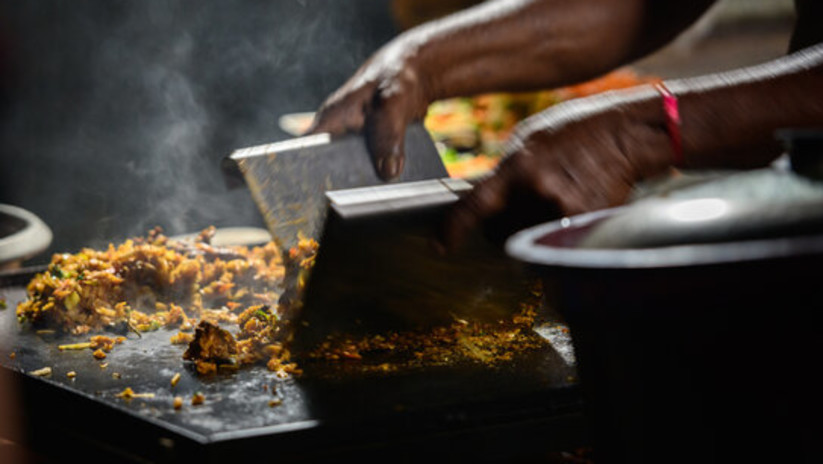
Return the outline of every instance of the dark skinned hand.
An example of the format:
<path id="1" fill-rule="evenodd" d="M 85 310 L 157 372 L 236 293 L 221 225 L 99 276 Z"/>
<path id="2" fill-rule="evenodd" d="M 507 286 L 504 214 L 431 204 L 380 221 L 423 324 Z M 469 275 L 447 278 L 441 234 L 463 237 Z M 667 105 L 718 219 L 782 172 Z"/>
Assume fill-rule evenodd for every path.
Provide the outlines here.
<path id="1" fill-rule="evenodd" d="M 507 156 L 493 174 L 475 186 L 474 190 L 459 201 L 447 217 L 440 238 L 443 246 L 449 250 L 458 247 L 468 233 L 482 222 L 506 224 L 511 230 L 499 231 L 500 238 L 528 224 L 523 221 L 538 222 L 552 216 L 571 215 L 617 205 L 625 201 L 636 181 L 668 171 L 672 157 L 672 149 L 663 123 L 664 119 L 656 92 L 647 87 L 637 91 L 613 93 L 561 104 L 528 119 L 520 124 L 512 137 Z"/>
<path id="2" fill-rule="evenodd" d="M 401 174 L 404 165 L 403 138 L 407 124 L 424 116 L 428 104 L 437 99 L 499 91 L 523 91 L 556 87 L 589 79 L 629 62 L 665 44 L 700 16 L 714 1 L 589 0 L 578 2 L 555 0 L 501 0 L 484 2 L 476 7 L 408 31 L 382 48 L 342 87 L 321 106 L 310 132 L 364 132 L 378 172 L 387 180 Z M 498 239 L 512 231 L 534 222 L 621 204 L 627 199 L 635 182 L 667 171 L 673 157 L 660 95 L 648 85 L 631 91 L 614 92 L 558 105 L 521 123 L 499 168 L 457 204 L 445 221 L 439 240 L 446 249 L 457 247 L 471 229 L 481 224 L 508 224 L 509 229 L 496 232 Z M 823 105 L 817 97 L 823 86 L 823 46 L 810 46 L 823 38 L 811 19 L 799 20 L 792 43 L 793 55 L 754 67 L 666 83 L 680 102 L 684 168 L 749 168 L 765 165 L 780 153 L 772 135 L 777 128 L 819 126 L 823 116 Z M 814 0 L 796 0 L 801 18 L 818 18 Z"/>
<path id="3" fill-rule="evenodd" d="M 425 114 L 430 100 L 426 98 L 424 89 L 414 65 L 410 63 L 410 51 L 396 44 L 390 44 L 372 57 L 337 91 L 328 98 L 318 111 L 309 133 L 327 132 L 336 135 L 352 132 L 363 132 L 377 172 L 382 178 L 389 180 L 402 174 L 405 159 L 403 151 L 406 126 L 414 120 L 421 120 Z"/>
<path id="4" fill-rule="evenodd" d="M 318 112 L 309 133 L 328 132 L 335 136 L 350 132 L 364 132 L 377 172 L 386 180 L 395 178 L 402 172 L 404 161 L 403 145 L 406 125 L 424 117 L 428 104 L 439 99 L 501 91 L 525 91 L 557 87 L 594 78 L 642 55 L 665 43 L 686 27 L 712 4 L 714 0 L 696 0 L 688 2 L 659 2 L 648 0 L 588 0 L 577 2 L 558 0 L 497 0 L 488 1 L 450 16 L 418 26 L 401 34 L 378 51 L 339 89 L 327 99 Z"/>

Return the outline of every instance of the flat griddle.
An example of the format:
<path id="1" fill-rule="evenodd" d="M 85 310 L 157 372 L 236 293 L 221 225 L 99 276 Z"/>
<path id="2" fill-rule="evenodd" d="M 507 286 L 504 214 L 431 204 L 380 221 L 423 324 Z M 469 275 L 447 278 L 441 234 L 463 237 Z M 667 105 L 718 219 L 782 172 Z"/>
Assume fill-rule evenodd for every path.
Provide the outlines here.
<path id="1" fill-rule="evenodd" d="M 576 383 L 576 369 L 570 355 L 570 339 L 551 336 L 545 349 L 523 355 L 502 366 L 457 365 L 380 374 L 364 373 L 349 364 L 308 363 L 301 378 L 280 379 L 261 365 L 201 378 L 181 357 L 184 347 L 171 345 L 168 340 L 176 331 L 161 329 L 116 346 L 104 361 L 94 359 L 89 350 L 59 352 L 57 344 L 87 341 L 87 337 L 43 335 L 17 323 L 14 307 L 25 297 L 25 285 L 39 268 L 0 274 L 0 296 L 7 301 L 8 308 L 0 311 L 0 366 L 18 380 L 30 448 L 51 457 L 104 456 L 132 462 L 162 462 L 182 459 L 209 462 L 266 457 L 291 460 L 316 460 L 390 455 L 395 462 L 430 456 L 491 459 L 533 456 L 586 444 L 581 398 Z M 138 393 L 154 393 L 154 398 L 125 400 L 116 396 L 128 386 Z M 207 397 L 203 405 L 191 406 L 190 397 L 200 391 Z M 46 366 L 53 368 L 50 377 L 35 377 L 29 373 Z M 182 396 L 186 402 L 179 412 L 172 408 L 173 396 Z M 181 373 L 181 381 L 172 389 L 170 379 L 176 373 Z M 278 399 L 282 404 L 271 407 L 268 402 Z M 66 377 L 68 371 L 77 372 L 73 380 Z"/>

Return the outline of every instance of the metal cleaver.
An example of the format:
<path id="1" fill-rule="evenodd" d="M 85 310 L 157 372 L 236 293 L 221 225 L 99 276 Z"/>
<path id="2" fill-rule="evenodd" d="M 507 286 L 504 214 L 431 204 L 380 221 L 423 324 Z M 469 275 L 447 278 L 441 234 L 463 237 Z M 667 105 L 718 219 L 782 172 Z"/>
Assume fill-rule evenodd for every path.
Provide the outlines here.
<path id="1" fill-rule="evenodd" d="M 427 131 L 419 124 L 408 127 L 405 142 L 406 163 L 402 177 L 388 184 L 378 177 L 362 136 L 354 135 L 335 140 L 324 134 L 298 138 L 284 142 L 236 150 L 226 161 L 224 167 L 237 178 L 242 174 L 274 238 L 284 250 L 296 245 L 298 232 L 319 242 L 320 247 L 303 296 L 301 309 L 290 316 L 294 330 L 293 348 L 297 352 L 310 348 L 331 333 L 360 334 L 381 333 L 389 330 L 420 329 L 447 324 L 458 319 L 487 322 L 503 319 L 520 310 L 520 303 L 528 299 L 534 281 L 519 263 L 508 257 L 499 246 L 477 233 L 457 252 L 444 257 L 436 254 L 429 243 L 447 210 L 471 185 L 461 180 L 450 179 Z"/>
<path id="2" fill-rule="evenodd" d="M 461 194 L 472 188 L 466 181 L 444 179 L 332 191 L 328 192 L 328 213 L 320 240 L 320 247 L 305 290 L 302 309 L 293 317 L 294 335 L 291 348 L 297 353 L 313 347 L 335 333 L 354 336 L 385 333 L 400 330 L 423 330 L 456 322 L 494 322 L 507 319 L 520 310 L 534 288 L 534 279 L 526 273 L 522 264 L 508 257 L 503 250 L 478 231 L 471 235 L 460 249 L 445 256 L 437 255 L 430 243 L 444 215 Z"/>
<path id="3" fill-rule="evenodd" d="M 324 133 L 297 138 L 275 143 L 238 149 L 223 161 L 223 169 L 229 184 L 245 181 L 276 243 L 286 251 L 297 243 L 298 232 L 309 238 L 319 239 L 327 207 L 326 191 L 386 184 L 376 173 L 363 136 L 354 134 L 334 139 Z M 430 136 L 421 123 L 408 126 L 405 138 L 406 163 L 402 175 L 391 183 L 399 183 L 448 177 L 447 172 Z"/>

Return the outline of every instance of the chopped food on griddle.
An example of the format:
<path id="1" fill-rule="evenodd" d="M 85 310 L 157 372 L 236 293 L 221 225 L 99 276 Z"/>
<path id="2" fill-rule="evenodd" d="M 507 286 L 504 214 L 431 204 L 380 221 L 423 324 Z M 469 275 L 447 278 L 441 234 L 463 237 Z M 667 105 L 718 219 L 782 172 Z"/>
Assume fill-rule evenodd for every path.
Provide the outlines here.
<path id="1" fill-rule="evenodd" d="M 257 247 L 214 247 L 209 243 L 215 228 L 207 228 L 192 242 L 171 240 L 155 228 L 144 237 L 128 240 L 117 246 L 111 245 L 104 251 L 85 249 L 74 255 L 56 254 L 45 272 L 36 275 L 27 287 L 28 299 L 18 305 L 17 314 L 20 321 L 50 332 L 58 331 L 75 335 L 105 331 L 133 332 L 137 335 L 163 327 L 180 330 L 169 341 L 173 344 L 188 344 L 185 358 L 193 361 L 200 373 L 214 372 L 219 365 L 242 365 L 257 362 L 269 362 L 273 356 L 288 355 L 285 351 L 268 347 L 274 344 L 281 326 L 277 310 L 286 267 L 276 246 L 272 243 Z M 92 349 L 96 358 L 103 359 L 113 346 L 124 341 L 125 336 L 94 335 L 88 342 L 60 344 L 59 350 Z M 297 248 L 290 250 L 288 261 L 301 269 L 311 265 L 316 242 L 302 238 Z M 221 324 L 235 325 L 239 329 L 236 335 L 220 327 Z M 281 373 L 288 360 L 278 360 L 276 370 Z M 296 271 L 298 283 L 304 278 Z M 196 334 L 189 333 L 196 325 L 198 329 Z M 293 374 L 297 368 L 285 369 Z"/>
<path id="2" fill-rule="evenodd" d="M 216 365 L 220 363 L 232 363 L 238 351 L 237 343 L 231 333 L 208 321 L 201 321 L 198 325 L 195 332 L 194 340 L 189 344 L 188 348 L 183 355 L 183 359 L 194 361 L 196 362 L 198 372 L 202 374 L 216 371 Z"/>
<path id="3" fill-rule="evenodd" d="M 40 332 L 88 336 L 87 341 L 59 344 L 59 351 L 89 349 L 100 361 L 129 335 L 130 343 L 140 343 L 141 333 L 160 329 L 177 330 L 168 343 L 187 346 L 182 358 L 191 362 L 201 376 L 254 364 L 264 365 L 280 379 L 303 374 L 288 346 L 292 329 L 289 320 L 300 308 L 301 294 L 318 248 L 317 242 L 300 237 L 298 245 L 282 255 L 273 243 L 254 248 L 242 247 L 217 248 L 208 243 L 215 229 L 209 227 L 193 243 L 168 239 L 157 228 L 145 236 L 99 251 L 85 249 L 75 255 L 55 254 L 46 272 L 36 275 L 27 287 L 28 299 L 17 306 L 17 317 Z M 546 342 L 531 330 L 535 316 L 535 302 L 524 302 L 521 312 L 511 319 L 487 325 L 460 319 L 450 325 L 422 331 L 393 332 L 357 338 L 339 334 L 329 338 L 301 358 L 303 362 L 321 362 L 343 364 L 366 372 L 387 373 L 401 369 L 469 362 L 491 365 L 511 360 L 516 353 L 544 348 Z M 119 396 L 127 399 L 141 396 L 126 388 Z M 204 399 L 203 394 L 194 394 L 191 404 L 200 404 Z M 179 372 L 171 378 L 172 389 L 181 380 Z"/>
<path id="4" fill-rule="evenodd" d="M 73 351 L 89 349 L 94 350 L 92 354 L 95 358 L 100 359 L 106 358 L 106 354 L 112 351 L 114 345 L 123 343 L 126 337 L 111 337 L 100 335 L 90 337 L 89 342 L 85 342 L 65 344 L 58 345 L 58 351 Z"/>
<path id="5" fill-rule="evenodd" d="M 179 332 L 170 338 L 171 344 L 178 345 L 187 344 L 191 343 L 194 339 L 194 335 L 190 333 Z"/>
<path id="6" fill-rule="evenodd" d="M 48 376 L 52 374 L 52 368 L 50 367 L 44 367 L 40 369 L 39 369 L 29 372 L 30 375 L 35 376 L 43 377 L 44 376 Z"/>
<path id="7" fill-rule="evenodd" d="M 38 274 L 27 286 L 28 299 L 18 305 L 17 314 L 21 320 L 39 328 L 55 329 L 74 334 L 112 330 L 145 332 L 164 326 L 180 327 L 182 331 L 191 328 L 190 317 L 199 318 L 202 311 L 209 309 L 230 311 L 229 306 L 238 311 L 255 304 L 275 305 L 279 297 L 278 288 L 282 282 L 284 270 L 278 249 L 273 244 L 252 248 L 242 247 L 216 248 L 206 242 L 213 227 L 198 236 L 201 241 L 191 242 L 170 240 L 156 228 L 144 237 L 126 241 L 117 247 L 110 245 L 104 252 L 87 248 L 76 254 L 55 254 L 46 272 Z"/>
<path id="8" fill-rule="evenodd" d="M 82 350 L 91 348 L 91 342 L 83 342 L 85 343 L 81 343 L 63 344 L 58 346 L 59 351 L 74 350 Z"/>
<path id="9" fill-rule="evenodd" d="M 122 392 L 114 396 L 128 400 L 139 398 L 150 399 L 155 397 L 155 393 L 135 393 L 130 387 L 126 387 Z"/>
<path id="10" fill-rule="evenodd" d="M 90 338 L 90 347 L 93 349 L 100 349 L 107 353 L 111 351 L 115 343 L 115 339 L 105 336 L 101 335 L 97 335 Z"/>

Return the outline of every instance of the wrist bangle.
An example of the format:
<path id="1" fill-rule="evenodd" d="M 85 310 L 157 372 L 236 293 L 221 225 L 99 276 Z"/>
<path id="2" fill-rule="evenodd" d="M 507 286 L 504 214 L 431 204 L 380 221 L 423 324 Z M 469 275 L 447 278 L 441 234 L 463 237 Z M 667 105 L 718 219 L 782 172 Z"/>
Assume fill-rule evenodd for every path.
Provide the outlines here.
<path id="1" fill-rule="evenodd" d="M 671 143 L 673 151 L 673 165 L 679 167 L 683 165 L 683 152 L 681 130 L 681 120 L 679 112 L 678 98 L 661 82 L 654 84 L 655 89 L 662 95 L 663 108 L 666 116 L 666 127 Z"/>

